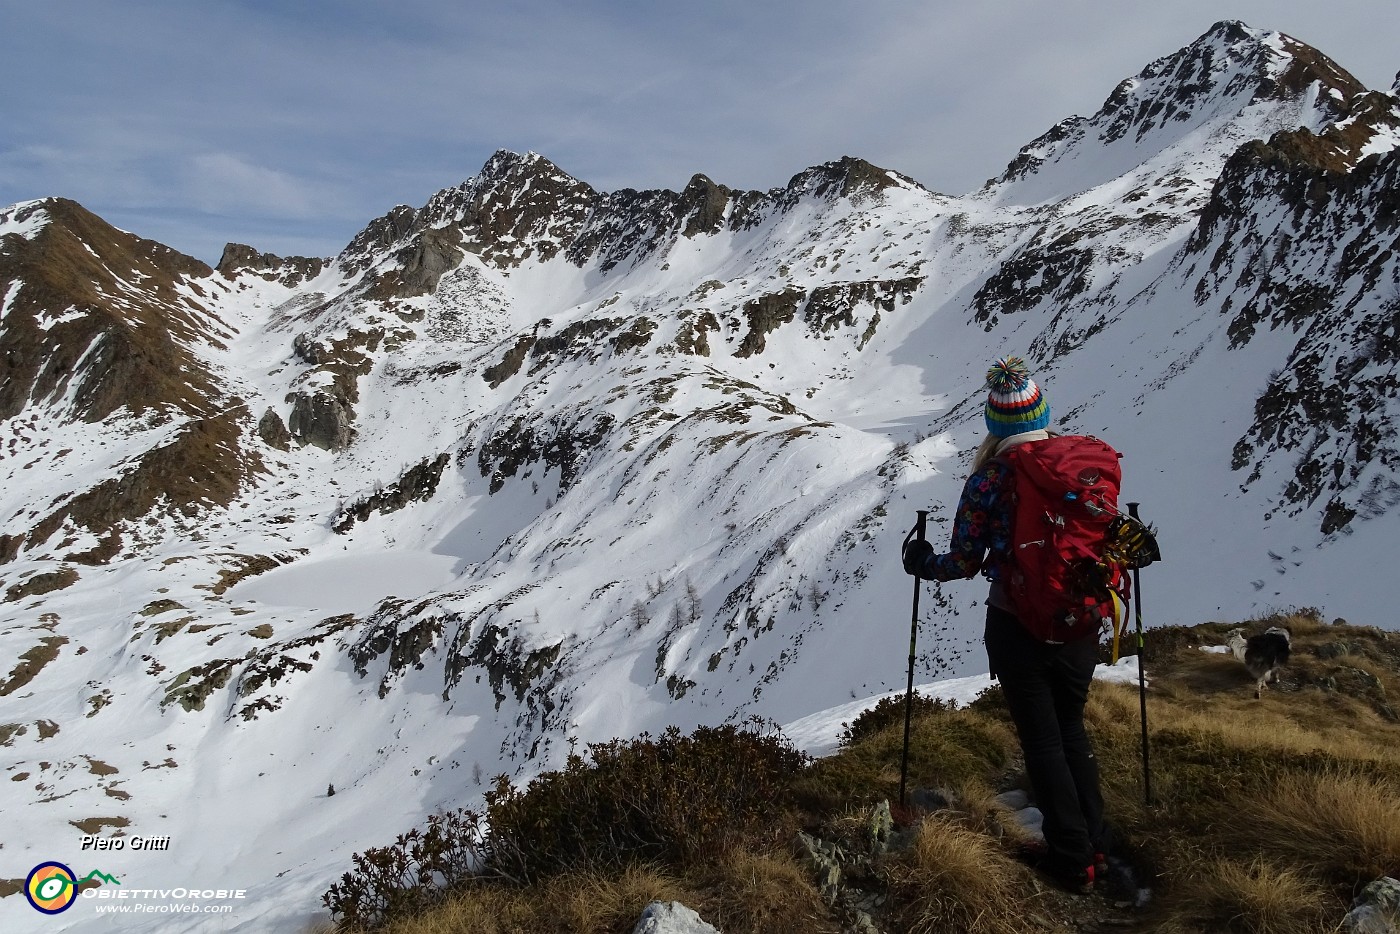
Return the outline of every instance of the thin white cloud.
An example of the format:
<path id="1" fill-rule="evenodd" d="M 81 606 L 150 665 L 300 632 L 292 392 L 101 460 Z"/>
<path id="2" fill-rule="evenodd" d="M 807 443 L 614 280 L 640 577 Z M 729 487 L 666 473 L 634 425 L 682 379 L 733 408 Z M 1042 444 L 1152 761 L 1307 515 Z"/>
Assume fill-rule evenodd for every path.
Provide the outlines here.
<path id="1" fill-rule="evenodd" d="M 310 193 L 308 184 L 284 172 L 253 164 L 240 156 L 222 152 L 196 155 L 190 161 L 184 182 L 187 200 L 198 210 L 212 214 L 255 213 L 269 217 L 308 218 L 324 212 L 324 204 Z"/>

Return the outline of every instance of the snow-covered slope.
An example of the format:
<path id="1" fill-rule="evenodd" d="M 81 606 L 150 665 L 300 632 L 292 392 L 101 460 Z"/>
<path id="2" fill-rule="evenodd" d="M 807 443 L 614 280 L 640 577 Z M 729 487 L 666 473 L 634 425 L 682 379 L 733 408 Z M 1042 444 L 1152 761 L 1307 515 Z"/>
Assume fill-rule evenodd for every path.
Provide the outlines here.
<path id="1" fill-rule="evenodd" d="M 854 157 L 813 167 L 772 192 L 733 191 L 698 174 L 680 191 L 598 193 L 537 154 L 497 153 L 474 179 L 374 220 L 334 259 L 279 258 L 232 245 L 216 270 L 121 231 L 58 199 L 0 210 L 0 648 L 16 662 L 0 675 L 0 766 L 9 780 L 0 879 L 20 878 L 46 858 L 121 876 L 123 886 L 247 888 L 230 916 L 130 919 L 132 930 L 265 930 L 308 916 L 353 851 L 388 840 L 435 808 L 472 804 L 495 773 L 529 776 L 581 743 L 758 714 L 784 723 L 903 684 L 912 586 L 896 555 L 917 508 L 932 509 L 932 537 L 942 540 L 981 424 L 981 374 L 996 354 L 1027 355 L 1063 429 L 1101 434 L 1125 453 L 1125 491 L 1160 528 L 1166 561 L 1143 576 L 1148 624 L 1244 617 L 1273 605 L 1315 605 L 1353 621 L 1393 627 L 1382 557 L 1396 530 L 1397 107 L 1294 39 L 1228 22 L 1119 87 L 1098 116 L 1061 123 L 979 193 L 950 198 Z M 981 583 L 928 586 L 919 644 L 921 678 L 978 674 Z M 169 852 L 80 852 L 79 827 L 172 839 Z M 104 923 L 87 899 L 45 925 L 80 929 Z M 0 924 L 26 926 L 38 917 L 19 895 L 0 899 Z"/>

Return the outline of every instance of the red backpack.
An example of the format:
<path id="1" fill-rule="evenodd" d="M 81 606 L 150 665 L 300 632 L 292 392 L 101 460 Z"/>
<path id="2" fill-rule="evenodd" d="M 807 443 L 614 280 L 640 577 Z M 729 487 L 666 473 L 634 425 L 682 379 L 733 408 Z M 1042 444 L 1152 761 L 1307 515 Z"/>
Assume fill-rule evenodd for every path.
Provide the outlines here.
<path id="1" fill-rule="evenodd" d="M 1040 641 L 1060 643 L 1097 635 L 1106 623 L 1111 629 L 1119 617 L 1119 608 L 1126 605 L 1130 583 L 1121 560 L 1107 552 L 1110 527 L 1118 516 L 1117 501 L 1121 483 L 1120 454 L 1101 440 L 1087 436 L 1060 436 L 1020 444 L 998 457 L 1012 469 L 1013 523 L 1009 551 L 998 571 L 1020 622 Z"/>

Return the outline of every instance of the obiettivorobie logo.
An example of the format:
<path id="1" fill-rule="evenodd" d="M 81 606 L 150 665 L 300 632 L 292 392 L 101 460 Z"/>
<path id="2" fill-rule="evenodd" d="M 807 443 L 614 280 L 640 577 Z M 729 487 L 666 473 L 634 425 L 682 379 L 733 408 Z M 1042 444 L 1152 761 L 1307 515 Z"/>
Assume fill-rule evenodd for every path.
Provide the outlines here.
<path id="1" fill-rule="evenodd" d="M 121 884 L 118 879 L 98 870 L 93 870 L 80 881 L 70 867 L 55 861 L 49 861 L 36 866 L 28 875 L 25 886 L 25 895 L 31 906 L 40 912 L 51 915 L 60 913 L 70 907 L 77 899 L 79 887 L 89 882 Z"/>

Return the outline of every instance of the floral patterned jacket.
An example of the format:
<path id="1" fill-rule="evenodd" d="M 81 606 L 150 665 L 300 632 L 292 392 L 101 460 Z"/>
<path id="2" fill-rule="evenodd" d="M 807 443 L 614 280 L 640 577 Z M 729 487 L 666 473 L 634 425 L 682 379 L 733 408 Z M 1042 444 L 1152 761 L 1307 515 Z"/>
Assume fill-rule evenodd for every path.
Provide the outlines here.
<path id="1" fill-rule="evenodd" d="M 996 557 L 1005 554 L 1009 546 L 1013 516 L 1011 498 L 1008 494 L 1011 467 L 1003 461 L 991 460 L 970 476 L 964 486 L 955 514 L 949 552 L 931 555 L 928 561 L 926 576 L 941 581 L 972 578 L 985 569 L 987 578 L 995 580 Z"/>

